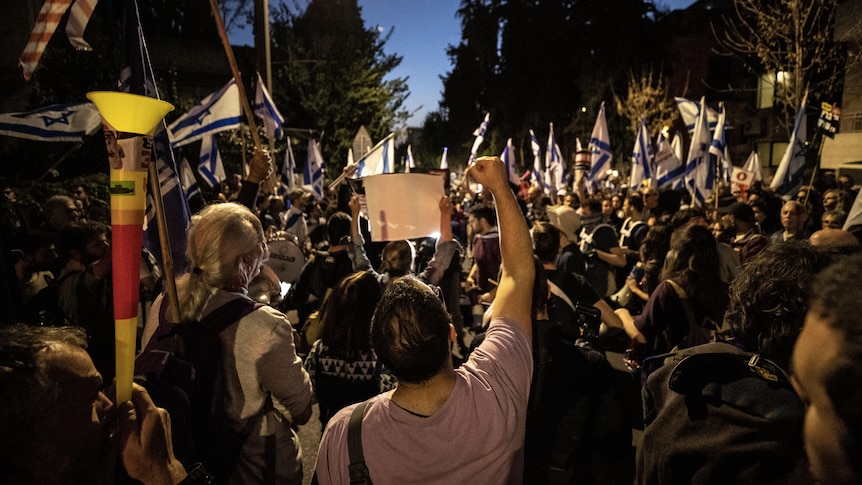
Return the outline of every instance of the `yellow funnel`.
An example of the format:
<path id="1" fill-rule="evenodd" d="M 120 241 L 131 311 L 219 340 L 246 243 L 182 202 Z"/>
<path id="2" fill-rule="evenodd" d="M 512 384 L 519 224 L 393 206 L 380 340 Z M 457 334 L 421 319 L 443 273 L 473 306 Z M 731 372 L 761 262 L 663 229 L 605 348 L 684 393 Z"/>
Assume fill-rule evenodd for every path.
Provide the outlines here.
<path id="1" fill-rule="evenodd" d="M 174 107 L 170 103 L 146 96 L 120 92 L 106 91 L 87 92 L 87 98 L 94 103 L 104 120 L 115 129 L 121 132 L 142 135 L 152 135 L 157 125 Z"/>

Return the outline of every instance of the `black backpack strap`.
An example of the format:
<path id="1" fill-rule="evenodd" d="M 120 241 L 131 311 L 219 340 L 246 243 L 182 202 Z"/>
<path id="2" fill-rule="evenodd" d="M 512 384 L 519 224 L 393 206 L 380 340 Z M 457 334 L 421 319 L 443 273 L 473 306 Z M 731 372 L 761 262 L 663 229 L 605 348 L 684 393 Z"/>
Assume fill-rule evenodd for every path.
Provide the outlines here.
<path id="1" fill-rule="evenodd" d="M 350 485 L 368 485 L 372 484 L 368 470 L 365 464 L 365 460 L 362 447 L 361 430 L 362 420 L 369 402 L 365 401 L 354 408 L 349 421 L 347 437 L 348 444 Z"/>
<path id="2" fill-rule="evenodd" d="M 239 320 L 259 307 L 264 305 L 251 299 L 239 297 L 227 302 L 221 306 L 212 311 L 199 321 L 200 324 L 212 329 L 217 333 Z"/>

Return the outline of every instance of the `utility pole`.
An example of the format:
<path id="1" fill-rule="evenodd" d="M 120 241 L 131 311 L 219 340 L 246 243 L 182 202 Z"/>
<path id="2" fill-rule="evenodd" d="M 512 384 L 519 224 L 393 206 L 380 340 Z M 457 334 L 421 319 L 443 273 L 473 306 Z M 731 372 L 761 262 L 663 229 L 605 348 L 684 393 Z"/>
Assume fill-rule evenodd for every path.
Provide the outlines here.
<path id="1" fill-rule="evenodd" d="M 254 24 L 254 36 L 257 70 L 260 72 L 268 90 L 272 95 L 271 53 L 270 55 L 270 30 L 269 17 L 268 0 L 254 0 L 255 9 Z"/>

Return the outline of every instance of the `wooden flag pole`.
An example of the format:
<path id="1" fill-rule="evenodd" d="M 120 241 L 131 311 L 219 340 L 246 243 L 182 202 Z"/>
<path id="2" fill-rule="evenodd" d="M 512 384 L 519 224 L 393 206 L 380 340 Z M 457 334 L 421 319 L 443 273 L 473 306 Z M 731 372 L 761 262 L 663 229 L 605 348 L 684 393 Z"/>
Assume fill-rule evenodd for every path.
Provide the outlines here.
<path id="1" fill-rule="evenodd" d="M 172 255 L 163 202 L 157 166 L 157 162 L 154 160 L 149 161 L 149 174 L 151 193 L 153 200 L 156 217 L 155 216 L 159 236 L 163 267 L 164 279 L 166 286 L 166 294 L 168 301 L 168 306 L 167 315 L 170 322 L 177 323 L 181 321 L 176 283 L 174 277 L 174 269 Z"/>
<path id="2" fill-rule="evenodd" d="M 263 146 L 259 137 L 258 132 L 253 115 L 246 93 L 225 28 L 220 12 L 218 8 L 217 0 L 210 0 L 211 11 L 216 22 L 219 34 L 230 66 L 239 91 L 239 95 L 242 107 L 246 115 L 248 123 L 254 143 L 256 149 L 262 150 Z"/>

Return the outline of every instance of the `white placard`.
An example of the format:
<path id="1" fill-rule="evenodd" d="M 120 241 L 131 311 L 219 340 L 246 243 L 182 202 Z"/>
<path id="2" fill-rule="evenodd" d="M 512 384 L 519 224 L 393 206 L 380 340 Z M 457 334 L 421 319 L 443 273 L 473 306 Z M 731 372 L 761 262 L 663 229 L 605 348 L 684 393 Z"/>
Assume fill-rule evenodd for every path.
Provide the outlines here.
<path id="1" fill-rule="evenodd" d="M 734 167 L 732 173 L 732 183 L 738 186 L 744 190 L 752 184 L 755 180 L 755 174 L 751 172 L 738 167 Z"/>
<path id="2" fill-rule="evenodd" d="M 444 194 L 443 179 L 438 175 L 415 173 L 403 173 L 399 174 L 380 174 L 362 178 L 366 200 L 372 241 L 377 242 L 426 237 L 440 231 L 439 201 Z"/>

